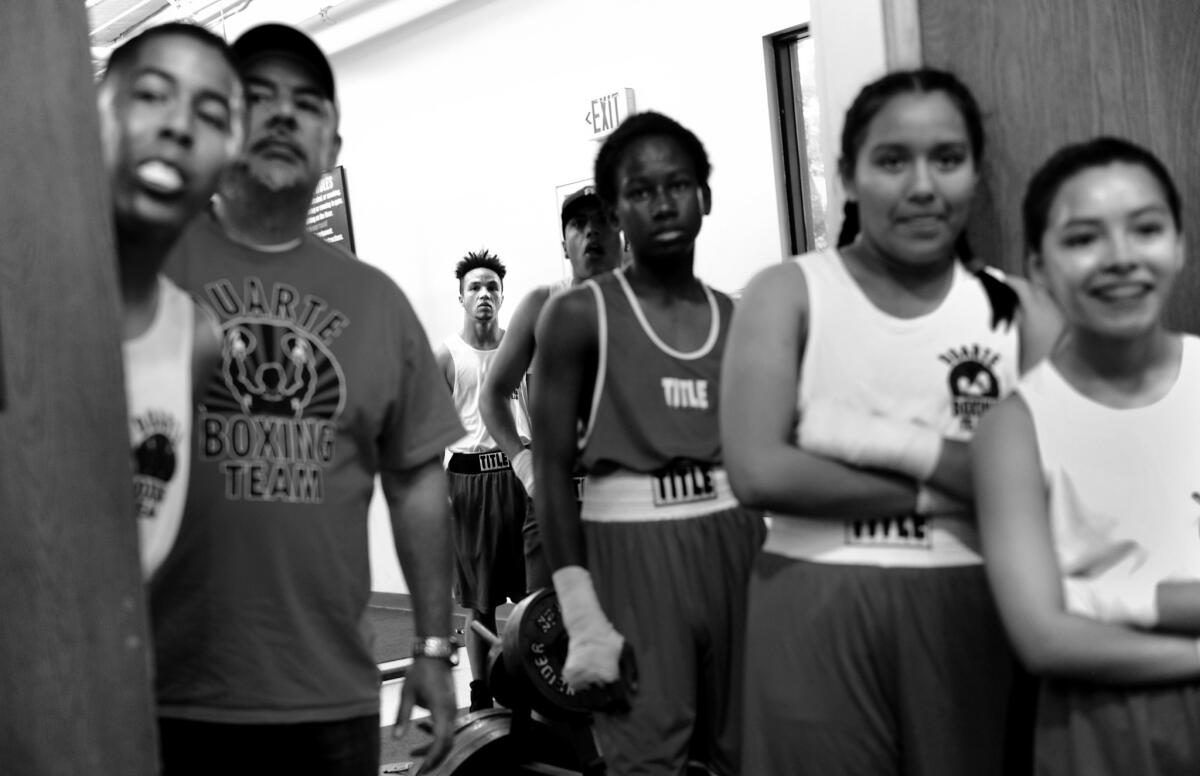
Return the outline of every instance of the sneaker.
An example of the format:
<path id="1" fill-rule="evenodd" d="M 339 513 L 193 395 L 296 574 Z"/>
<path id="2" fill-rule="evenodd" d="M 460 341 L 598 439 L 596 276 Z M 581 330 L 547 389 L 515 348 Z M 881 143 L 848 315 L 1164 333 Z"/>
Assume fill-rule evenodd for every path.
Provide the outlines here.
<path id="1" fill-rule="evenodd" d="M 470 700 L 469 711 L 474 712 L 493 708 L 493 700 L 489 690 L 485 683 L 481 680 L 472 680 L 469 685 L 470 693 Z"/>

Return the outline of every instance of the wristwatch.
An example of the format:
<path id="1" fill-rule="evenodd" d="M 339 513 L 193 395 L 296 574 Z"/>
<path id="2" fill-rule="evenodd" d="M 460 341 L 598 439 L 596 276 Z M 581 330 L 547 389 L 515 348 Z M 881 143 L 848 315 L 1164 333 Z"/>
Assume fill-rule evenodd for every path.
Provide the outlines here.
<path id="1" fill-rule="evenodd" d="M 412 647 L 412 657 L 426 657 L 446 661 L 451 667 L 459 664 L 457 648 L 450 638 L 442 637 L 425 637 L 414 639 Z"/>

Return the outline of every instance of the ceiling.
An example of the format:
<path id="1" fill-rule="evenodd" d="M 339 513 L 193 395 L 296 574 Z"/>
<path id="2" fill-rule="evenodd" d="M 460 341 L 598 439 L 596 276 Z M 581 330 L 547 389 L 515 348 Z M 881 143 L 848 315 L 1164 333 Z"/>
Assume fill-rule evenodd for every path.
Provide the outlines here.
<path id="1" fill-rule="evenodd" d="M 190 21 L 217 31 L 225 19 L 246 9 L 255 0 L 85 0 L 88 15 L 90 40 L 93 62 L 97 71 L 101 69 L 112 49 L 144 28 L 174 20 Z"/>
<path id="2" fill-rule="evenodd" d="M 148 27 L 172 21 L 185 21 L 199 24 L 228 40 L 253 24 L 265 21 L 277 21 L 308 29 L 325 22 L 338 21 L 350 6 L 366 7 L 371 4 L 361 1 L 355 3 L 344 0 L 84 0 L 88 15 L 90 42 L 93 60 L 99 70 L 114 48 Z M 337 18 L 331 13 L 336 7 L 339 11 Z"/>
<path id="3" fill-rule="evenodd" d="M 309 32 L 328 55 L 344 50 L 380 34 L 455 6 L 461 0 L 83 0 L 88 14 L 91 53 L 95 72 L 100 73 L 113 49 L 148 27 L 176 20 L 188 21 L 202 25 L 227 40 L 231 40 L 253 25 L 269 21 L 290 24 Z"/>
<path id="4" fill-rule="evenodd" d="M 110 48 L 147 26 L 175 20 L 187 20 L 209 27 L 219 27 L 221 21 L 246 9 L 255 0 L 85 0 L 89 18 L 90 39 L 93 47 Z"/>

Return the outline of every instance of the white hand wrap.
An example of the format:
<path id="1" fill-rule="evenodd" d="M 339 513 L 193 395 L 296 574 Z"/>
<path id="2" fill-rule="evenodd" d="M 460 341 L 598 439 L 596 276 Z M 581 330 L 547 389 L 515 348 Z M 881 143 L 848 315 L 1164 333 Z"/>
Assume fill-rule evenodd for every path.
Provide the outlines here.
<path id="1" fill-rule="evenodd" d="M 896 420 L 877 415 L 872 415 L 831 402 L 816 401 L 810 404 L 803 412 L 798 429 L 799 446 L 811 452 L 863 467 L 887 469 L 905 474 L 918 481 L 926 481 L 935 470 L 942 448 L 942 437 L 935 430 L 907 421 Z"/>
<path id="2" fill-rule="evenodd" d="M 511 465 L 517 477 L 518 477 L 530 498 L 534 497 L 534 477 L 532 453 L 529 449 L 524 449 L 511 459 Z"/>
<path id="3" fill-rule="evenodd" d="M 1163 576 L 1158 570 L 1143 566 L 1132 574 L 1116 576 L 1110 574 L 1095 578 L 1068 577 L 1063 582 L 1064 604 L 1068 612 L 1103 622 L 1149 628 L 1155 626 L 1158 620 L 1157 587 Z"/>
<path id="4" fill-rule="evenodd" d="M 615 682 L 619 675 L 619 662 L 624 639 L 613 627 L 599 605 L 589 572 L 580 566 L 567 566 L 554 571 L 552 578 L 562 615 L 563 622 L 569 638 L 567 655 L 563 670 L 563 677 L 572 689 L 580 690 L 590 686 Z"/>

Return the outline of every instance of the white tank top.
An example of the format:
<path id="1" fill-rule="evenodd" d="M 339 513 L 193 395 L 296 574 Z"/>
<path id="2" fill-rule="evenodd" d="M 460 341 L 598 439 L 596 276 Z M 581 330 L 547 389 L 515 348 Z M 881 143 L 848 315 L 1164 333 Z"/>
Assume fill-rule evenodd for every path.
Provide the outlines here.
<path id="1" fill-rule="evenodd" d="M 1169 393 L 1150 406 L 1125 409 L 1109 408 L 1075 391 L 1049 360 L 1042 362 L 1023 379 L 1018 390 L 1032 416 L 1048 494 L 1049 517 L 1055 550 L 1064 577 L 1120 579 L 1138 568 L 1149 558 L 1168 572 L 1166 578 L 1200 579 L 1200 372 L 1200 339 L 1185 335 L 1179 375 Z"/>
<path id="2" fill-rule="evenodd" d="M 844 405 L 893 418 L 919 421 L 951 439 L 969 440 L 981 415 L 1016 387 L 1019 374 L 1017 326 L 1001 324 L 993 331 L 991 305 L 980 281 L 956 262 L 951 287 L 938 309 L 917 318 L 896 318 L 875 307 L 851 276 L 837 251 L 829 250 L 795 259 L 806 277 L 809 301 L 808 327 L 798 399 L 800 411 L 815 397 L 835 399 Z"/>
<path id="3" fill-rule="evenodd" d="M 809 302 L 807 334 L 797 398 L 801 414 L 814 399 L 832 400 L 855 410 L 918 422 L 953 440 L 969 440 L 982 414 L 1016 387 L 1019 374 L 1019 337 L 1016 323 L 991 328 L 992 308 L 980 281 L 956 262 L 948 294 L 935 310 L 915 318 L 896 318 L 875 307 L 847 270 L 839 253 L 831 249 L 799 256 L 793 260 L 805 276 Z M 794 516 L 773 522 L 767 548 L 771 551 L 831 563 L 925 566 L 972 565 L 982 562 L 973 515 L 964 514 L 931 520 L 915 529 L 902 518 L 892 521 L 835 521 L 820 515 Z"/>
<path id="4" fill-rule="evenodd" d="M 192 372 L 194 305 L 190 297 L 164 277 L 160 275 L 158 305 L 151 327 L 139 337 L 123 343 L 125 383 L 130 431 L 135 509 L 139 530 L 143 579 L 149 579 L 168 554 L 177 536 L 182 516 L 189 474 L 192 412 Z"/>
<path id="5" fill-rule="evenodd" d="M 479 397 L 482 385 L 499 349 L 478 350 L 469 346 L 458 334 L 445 338 L 444 343 L 451 357 L 454 373 L 453 399 L 467 434 L 449 447 L 447 451 L 470 453 L 497 450 L 497 444 L 484 424 L 479 408 Z M 518 433 L 524 441 L 531 438 L 526 387 L 523 381 L 510 402 Z"/>

